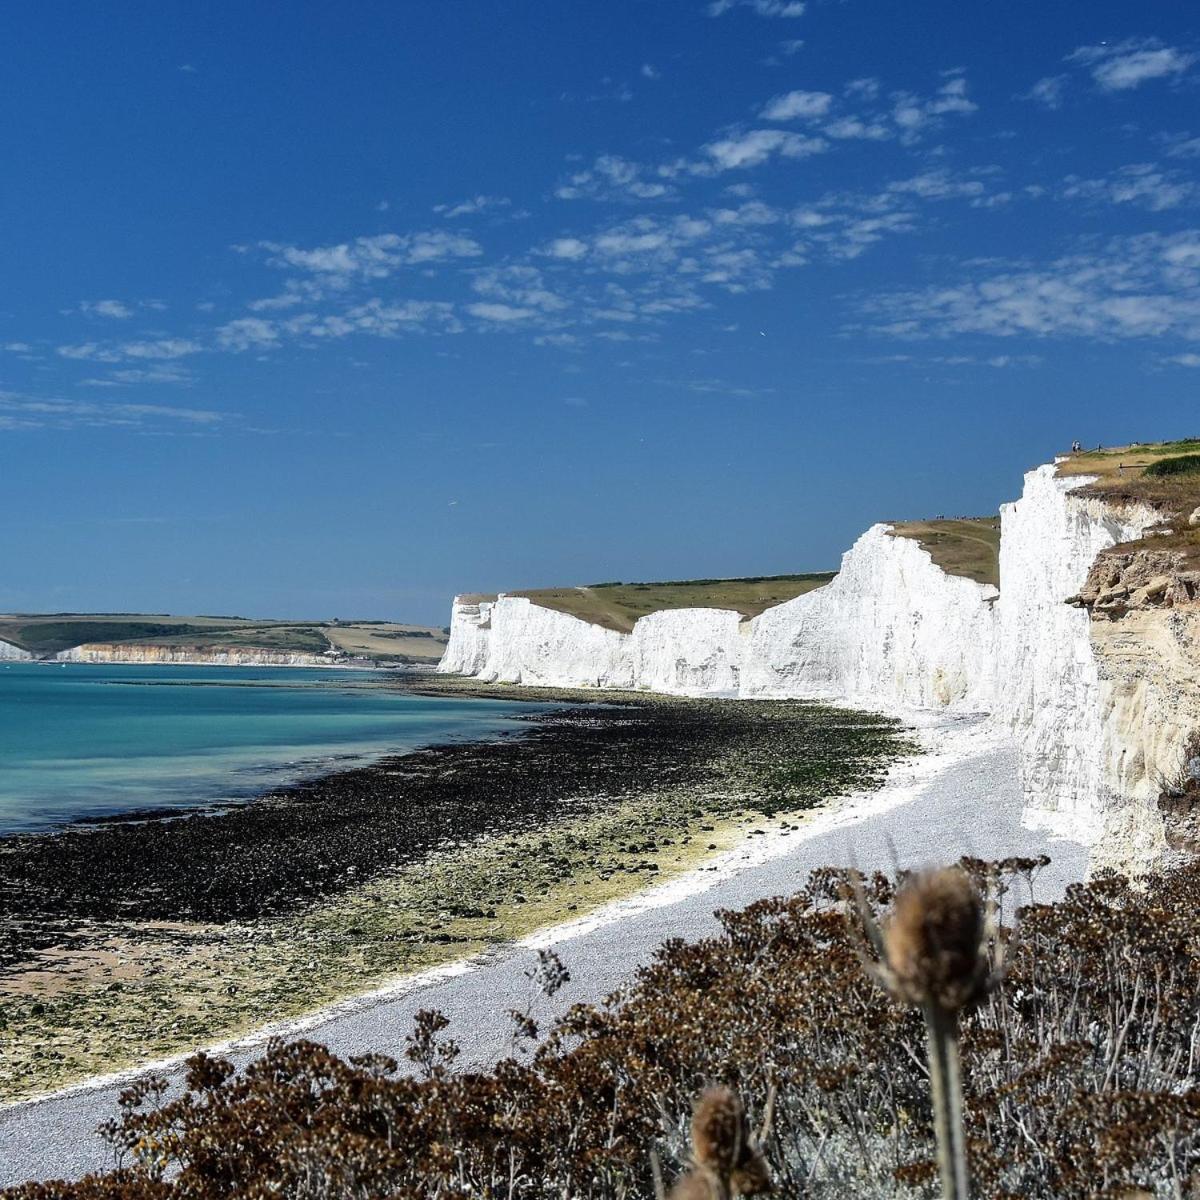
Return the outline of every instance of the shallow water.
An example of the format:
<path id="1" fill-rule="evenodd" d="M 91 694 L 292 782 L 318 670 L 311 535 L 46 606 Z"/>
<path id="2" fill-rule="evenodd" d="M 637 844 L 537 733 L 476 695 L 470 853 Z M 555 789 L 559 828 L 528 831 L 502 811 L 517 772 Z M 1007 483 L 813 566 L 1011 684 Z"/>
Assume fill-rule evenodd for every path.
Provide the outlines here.
<path id="1" fill-rule="evenodd" d="M 0 663 L 0 834 L 50 829 L 67 822 L 150 809 L 159 810 L 243 800 L 265 789 L 422 745 L 488 737 L 520 727 L 512 718 L 539 706 L 484 700 L 418 696 L 371 686 L 382 677 L 379 672 L 290 668 Z"/>

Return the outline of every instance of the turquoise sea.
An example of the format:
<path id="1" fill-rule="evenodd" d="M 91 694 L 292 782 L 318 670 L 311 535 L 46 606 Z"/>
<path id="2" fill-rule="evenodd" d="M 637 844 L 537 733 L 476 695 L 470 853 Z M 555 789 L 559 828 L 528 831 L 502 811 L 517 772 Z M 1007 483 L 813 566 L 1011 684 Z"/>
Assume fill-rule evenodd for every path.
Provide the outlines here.
<path id="1" fill-rule="evenodd" d="M 0 834 L 50 829 L 74 820 L 243 800 L 265 789 L 423 745 L 488 737 L 523 727 L 513 719 L 536 706 L 485 700 L 416 696 L 375 686 L 384 676 L 380 672 L 312 669 L 0 663 Z"/>

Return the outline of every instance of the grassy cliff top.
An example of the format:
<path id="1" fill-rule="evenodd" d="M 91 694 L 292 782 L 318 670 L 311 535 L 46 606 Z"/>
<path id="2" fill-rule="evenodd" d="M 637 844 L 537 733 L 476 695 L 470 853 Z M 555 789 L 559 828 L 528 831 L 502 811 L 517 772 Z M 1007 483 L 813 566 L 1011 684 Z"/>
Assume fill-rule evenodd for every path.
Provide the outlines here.
<path id="1" fill-rule="evenodd" d="M 1095 476 L 1094 480 L 1078 490 L 1077 494 L 1090 495 L 1116 503 L 1145 503 L 1162 513 L 1162 528 L 1172 530 L 1169 534 L 1154 533 L 1152 539 L 1155 549 L 1179 549 L 1194 563 L 1200 563 L 1200 528 L 1188 527 L 1187 519 L 1200 505 L 1200 439 L 1185 439 L 1168 442 L 1142 443 L 1071 454 L 1058 465 L 1057 472 L 1060 477 Z M 1144 543 L 1126 543 L 1120 548 L 1124 550 Z"/>
<path id="2" fill-rule="evenodd" d="M 508 595 L 528 598 L 539 606 L 564 613 L 603 627 L 627 633 L 638 619 L 656 611 L 689 608 L 712 608 L 736 611 L 746 618 L 755 616 L 767 609 L 822 586 L 834 577 L 833 571 L 803 574 L 731 579 L 707 579 L 635 583 L 615 582 L 568 588 L 551 588 L 510 591 Z M 494 600 L 496 595 L 461 596 L 467 602 Z"/>
<path id="3" fill-rule="evenodd" d="M 1200 439 L 1184 439 L 1175 441 L 1151 443 L 1135 443 L 1123 446 L 1084 451 L 1068 455 L 1058 464 L 1057 473 L 1060 477 L 1091 475 L 1100 477 L 1088 490 L 1098 490 L 1113 487 L 1131 494 L 1141 486 L 1136 482 L 1145 478 L 1145 469 L 1170 459 L 1193 455 L 1200 453 Z M 1155 479 L 1153 472 L 1149 478 Z"/>
<path id="4" fill-rule="evenodd" d="M 898 522 L 892 525 L 892 535 L 917 540 L 940 568 L 948 574 L 965 577 L 982 584 L 999 585 L 1000 517 L 987 517 Z"/>
<path id="5" fill-rule="evenodd" d="M 447 640 L 444 629 L 382 622 L 283 621 L 213 616 L 176 616 L 165 614 L 56 614 L 0 614 L 0 638 L 36 655 L 48 656 L 85 643 L 124 643 L 226 649 L 261 649 L 317 654 L 333 649 L 382 661 L 430 663 L 438 661 Z"/>

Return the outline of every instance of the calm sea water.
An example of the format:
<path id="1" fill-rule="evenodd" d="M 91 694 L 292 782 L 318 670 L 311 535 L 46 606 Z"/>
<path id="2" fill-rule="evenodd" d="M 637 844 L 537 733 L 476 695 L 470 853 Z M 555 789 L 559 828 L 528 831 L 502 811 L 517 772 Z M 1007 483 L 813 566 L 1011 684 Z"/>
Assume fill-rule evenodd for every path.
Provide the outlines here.
<path id="1" fill-rule="evenodd" d="M 48 829 L 72 820 L 146 809 L 167 809 L 248 798 L 266 788 L 421 745 L 487 737 L 522 727 L 512 719 L 533 706 L 485 700 L 419 697 L 369 686 L 379 677 L 375 672 L 288 668 L 56 665 L 0 663 L 0 834 Z"/>

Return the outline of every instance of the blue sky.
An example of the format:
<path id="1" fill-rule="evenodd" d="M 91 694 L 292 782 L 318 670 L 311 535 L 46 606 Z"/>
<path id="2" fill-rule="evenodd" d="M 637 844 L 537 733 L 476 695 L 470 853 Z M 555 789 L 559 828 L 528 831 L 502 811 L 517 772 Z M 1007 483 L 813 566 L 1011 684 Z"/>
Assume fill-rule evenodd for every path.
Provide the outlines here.
<path id="1" fill-rule="evenodd" d="M 453 591 L 607 580 L 771 573 L 826 568 L 875 519 L 988 512 L 1017 493 L 1021 472 L 1078 438 L 1090 444 L 1195 434 L 1200 368 L 1200 32 L 1187 3 L 870 3 L 865 0 L 442 0 L 348 4 L 9 4 L 0 9 L 0 37 L 9 48 L 0 136 L 0 499 L 0 609 L 156 611 L 445 620 Z"/>

